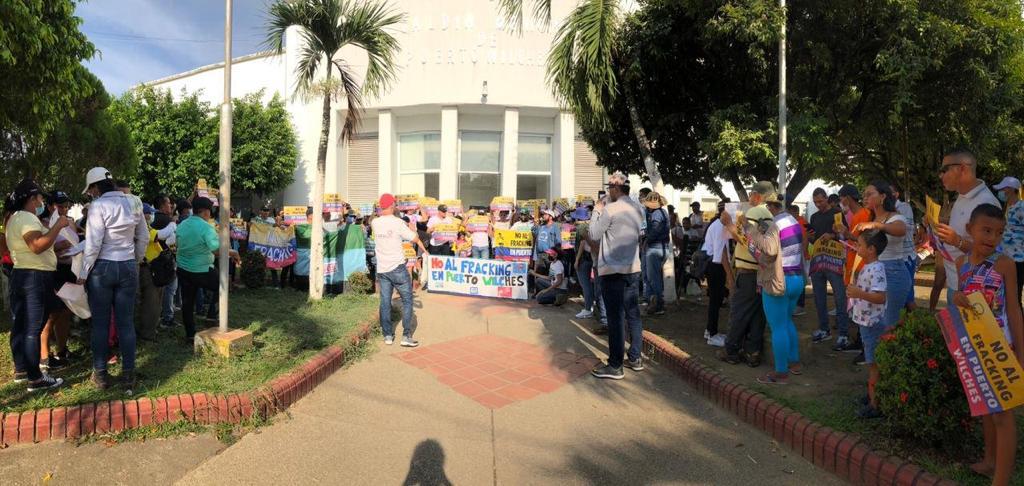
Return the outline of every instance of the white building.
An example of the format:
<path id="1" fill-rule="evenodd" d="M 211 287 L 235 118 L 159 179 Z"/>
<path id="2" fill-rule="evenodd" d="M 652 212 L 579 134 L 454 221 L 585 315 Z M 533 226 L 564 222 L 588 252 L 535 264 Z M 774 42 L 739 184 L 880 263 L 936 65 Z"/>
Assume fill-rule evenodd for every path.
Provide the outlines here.
<path id="1" fill-rule="evenodd" d="M 416 193 L 441 199 L 460 198 L 465 206 L 487 204 L 496 194 L 524 199 L 568 197 L 577 194 L 596 195 L 606 174 L 586 144 L 579 138 L 572 114 L 560 109 L 545 82 L 545 62 L 554 32 L 576 0 L 554 0 L 550 28 L 527 19 L 520 35 L 509 30 L 499 14 L 496 0 L 398 0 L 391 3 L 409 16 L 397 36 L 401 46 L 399 79 L 380 99 L 368 99 L 358 135 L 347 144 L 337 143 L 346 105 L 336 102 L 327 161 L 325 192 L 338 194 L 353 204 L 373 202 L 380 193 Z M 264 52 L 241 57 L 233 61 L 232 94 L 239 97 L 263 89 L 268 98 L 276 93 L 285 98 L 300 140 L 300 158 L 293 184 L 283 193 L 284 204 L 305 205 L 311 198 L 321 124 L 321 101 L 294 97 L 294 76 L 301 40 L 294 29 L 288 32 L 284 54 Z M 222 99 L 223 64 L 215 64 L 147 83 L 178 95 L 181 91 L 200 92 L 200 98 L 218 105 Z M 718 201 L 707 189 L 691 192 L 672 191 L 666 195 L 676 206 L 685 207 L 692 201 Z M 365 56 L 355 49 L 340 55 L 358 71 L 365 70 Z"/>

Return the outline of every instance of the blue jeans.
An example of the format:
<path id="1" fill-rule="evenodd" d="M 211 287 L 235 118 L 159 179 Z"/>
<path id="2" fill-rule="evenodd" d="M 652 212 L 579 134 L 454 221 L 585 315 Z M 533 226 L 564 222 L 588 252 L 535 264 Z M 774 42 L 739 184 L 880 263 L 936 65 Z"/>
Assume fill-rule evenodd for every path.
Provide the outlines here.
<path id="1" fill-rule="evenodd" d="M 541 294 L 542 291 L 549 289 L 551 285 L 551 281 L 546 279 L 537 279 L 536 282 L 537 292 L 536 299 L 539 304 L 546 305 L 552 305 L 556 303 L 559 295 L 567 293 L 567 291 L 562 289 L 556 289 L 553 291 Z"/>
<path id="2" fill-rule="evenodd" d="M 904 309 L 907 301 L 907 295 L 911 292 L 912 284 L 909 270 L 904 259 L 897 260 L 886 260 L 881 262 L 885 265 L 886 281 L 886 296 L 885 315 L 881 326 L 888 327 L 896 325 L 899 320 L 901 311 Z"/>
<path id="3" fill-rule="evenodd" d="M 404 266 L 400 266 L 389 272 L 376 274 L 380 291 L 379 319 L 384 336 L 394 336 L 394 328 L 391 318 L 391 311 L 393 291 L 397 290 L 401 298 L 403 306 L 403 336 L 411 339 L 416 328 L 416 322 L 413 310 L 412 282 L 408 272 Z"/>
<path id="4" fill-rule="evenodd" d="M 91 348 L 93 356 L 93 368 L 98 371 L 106 371 L 109 350 L 108 339 L 109 328 L 112 316 L 116 326 L 123 370 L 130 371 L 135 369 L 136 338 L 134 323 L 135 300 L 138 290 L 138 264 L 135 260 L 121 261 L 114 261 L 99 259 L 87 278 L 88 299 L 92 318 Z"/>
<path id="5" fill-rule="evenodd" d="M 161 320 L 166 323 L 173 322 L 174 316 L 174 299 L 178 286 L 177 278 L 176 277 L 167 285 L 163 289 Z"/>
<path id="6" fill-rule="evenodd" d="M 915 303 L 915 281 L 918 265 L 918 258 L 915 254 L 906 259 L 907 268 L 910 276 L 910 284 L 909 291 L 906 302 L 906 306 Z"/>
<path id="7" fill-rule="evenodd" d="M 642 339 L 642 325 L 639 306 L 639 296 L 640 274 L 612 274 L 602 276 L 602 292 L 607 309 L 609 350 L 608 364 L 613 367 L 622 368 L 625 349 L 625 334 L 628 325 L 630 344 L 628 355 L 629 360 L 639 359 L 641 355 Z"/>
<path id="8" fill-rule="evenodd" d="M 595 284 L 591 274 L 593 267 L 593 262 L 589 255 L 580 258 L 577 268 L 577 277 L 581 287 L 584 300 L 583 310 L 593 311 Z"/>
<path id="9" fill-rule="evenodd" d="M 824 271 L 818 271 L 810 275 L 814 296 L 814 301 L 817 312 L 820 330 L 830 332 L 827 304 L 827 286 L 831 285 L 833 290 L 836 313 L 836 322 L 839 336 L 848 336 L 849 319 L 847 311 L 846 288 L 843 275 Z"/>
<path id="10" fill-rule="evenodd" d="M 645 295 L 649 298 L 654 298 L 657 308 L 664 306 L 664 291 L 663 268 L 666 259 L 669 254 L 668 245 L 664 243 L 655 243 L 648 246 L 644 253 L 644 259 L 646 263 L 646 282 Z"/>
<path id="11" fill-rule="evenodd" d="M 795 324 L 792 319 L 792 315 L 795 309 L 800 295 L 804 292 L 805 283 L 803 275 L 785 275 L 785 294 L 777 297 L 763 292 L 763 305 L 766 317 L 770 327 L 775 368 L 776 373 L 788 373 L 790 363 L 799 363 L 798 338 Z"/>
<path id="12" fill-rule="evenodd" d="M 595 303 L 595 307 L 593 310 L 600 315 L 603 319 L 607 320 L 607 311 L 603 295 L 602 277 L 595 273 L 593 283 Z"/>
<path id="13" fill-rule="evenodd" d="M 471 248 L 471 257 L 474 259 L 489 259 L 489 247 L 475 247 L 475 246 Z"/>
<path id="14" fill-rule="evenodd" d="M 14 269 L 11 274 L 9 293 L 13 325 L 10 336 L 10 343 L 14 364 L 15 372 L 24 372 L 31 381 L 39 380 L 42 375 L 40 368 L 40 336 L 56 297 L 54 293 L 54 271 L 48 271 L 21 269 Z"/>

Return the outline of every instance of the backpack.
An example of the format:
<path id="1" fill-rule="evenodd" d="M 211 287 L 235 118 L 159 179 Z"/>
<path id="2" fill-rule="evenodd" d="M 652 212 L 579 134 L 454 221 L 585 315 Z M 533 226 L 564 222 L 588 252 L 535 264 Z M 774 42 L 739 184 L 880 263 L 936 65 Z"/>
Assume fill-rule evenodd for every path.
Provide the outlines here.
<path id="1" fill-rule="evenodd" d="M 665 243 L 669 242 L 670 226 L 665 210 L 659 209 L 648 210 L 647 214 L 646 241 L 648 244 L 657 243 Z"/>
<path id="2" fill-rule="evenodd" d="M 690 271 L 690 275 L 698 281 L 703 280 L 707 270 L 707 268 L 712 259 L 711 256 L 702 249 L 699 249 L 693 253 L 691 260 Z"/>
<path id="3" fill-rule="evenodd" d="M 149 262 L 148 266 L 152 277 L 154 287 L 163 287 L 170 284 L 176 278 L 176 259 L 173 251 L 165 249 L 161 252 L 159 256 Z"/>

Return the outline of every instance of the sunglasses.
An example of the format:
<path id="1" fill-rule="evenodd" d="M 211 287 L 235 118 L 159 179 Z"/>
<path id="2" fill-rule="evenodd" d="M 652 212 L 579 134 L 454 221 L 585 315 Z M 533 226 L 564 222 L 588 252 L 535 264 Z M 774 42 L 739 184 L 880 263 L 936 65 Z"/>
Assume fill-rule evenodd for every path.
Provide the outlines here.
<path id="1" fill-rule="evenodd" d="M 960 163 L 952 163 L 950 164 L 944 165 L 940 167 L 939 172 L 940 174 L 944 174 L 949 171 L 952 167 L 957 166 L 962 166 L 966 164 Z"/>

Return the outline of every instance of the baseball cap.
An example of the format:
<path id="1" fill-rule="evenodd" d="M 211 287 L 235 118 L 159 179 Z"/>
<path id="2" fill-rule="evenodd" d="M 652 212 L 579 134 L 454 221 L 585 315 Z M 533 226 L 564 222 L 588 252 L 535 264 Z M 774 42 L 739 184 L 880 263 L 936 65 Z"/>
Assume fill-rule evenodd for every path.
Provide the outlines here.
<path id="1" fill-rule="evenodd" d="M 151 214 L 155 214 L 155 208 L 151 205 L 147 203 L 143 203 L 143 213 L 148 215 Z"/>
<path id="2" fill-rule="evenodd" d="M 57 190 L 49 194 L 48 201 L 51 204 L 62 204 L 70 201 L 70 196 L 66 193 L 62 191 Z"/>
<path id="3" fill-rule="evenodd" d="M 770 202 L 775 201 L 778 199 L 776 190 L 774 184 L 768 181 L 759 181 L 753 185 L 752 192 L 756 193 L 762 196 L 765 202 Z"/>
<path id="4" fill-rule="evenodd" d="M 210 199 L 203 197 L 199 197 L 192 200 L 192 208 L 194 213 L 198 213 L 199 211 L 204 209 L 212 211 L 213 207 L 213 203 Z"/>
<path id="5" fill-rule="evenodd" d="M 553 247 L 543 251 L 548 255 L 554 257 L 558 257 L 558 251 Z"/>
<path id="6" fill-rule="evenodd" d="M 84 195 L 88 190 L 89 186 L 100 181 L 107 179 L 114 179 L 109 171 L 102 167 L 94 167 L 88 171 L 86 178 L 86 185 L 82 192 Z"/>
<path id="7" fill-rule="evenodd" d="M 437 209 L 440 212 L 447 212 L 448 209 L 446 205 L 442 204 L 438 206 Z"/>
<path id="8" fill-rule="evenodd" d="M 861 196 L 858 189 L 854 185 L 850 184 L 846 184 L 840 188 L 838 193 L 840 197 L 849 197 L 855 200 L 860 200 Z"/>
<path id="9" fill-rule="evenodd" d="M 1021 187 L 1021 182 L 1017 178 L 1011 177 L 1005 177 L 1002 181 L 993 188 L 996 190 L 1001 190 L 1009 188 L 1018 189 L 1018 191 Z"/>
<path id="10" fill-rule="evenodd" d="M 608 176 L 608 182 L 603 185 L 607 187 L 616 186 L 629 186 L 629 181 L 627 177 L 621 172 L 616 172 Z"/>
<path id="11" fill-rule="evenodd" d="M 585 221 L 590 219 L 590 214 L 589 210 L 585 207 L 580 206 L 572 214 L 572 219 L 579 221 Z"/>
<path id="12" fill-rule="evenodd" d="M 384 193 L 386 194 L 382 194 L 379 200 L 379 207 L 382 209 L 388 209 L 394 206 L 395 202 L 395 197 L 388 193 Z"/>
<path id="13" fill-rule="evenodd" d="M 550 209 L 547 209 L 541 212 L 544 212 L 542 213 L 550 216 L 553 218 L 557 218 L 559 213 L 555 211 Z"/>

